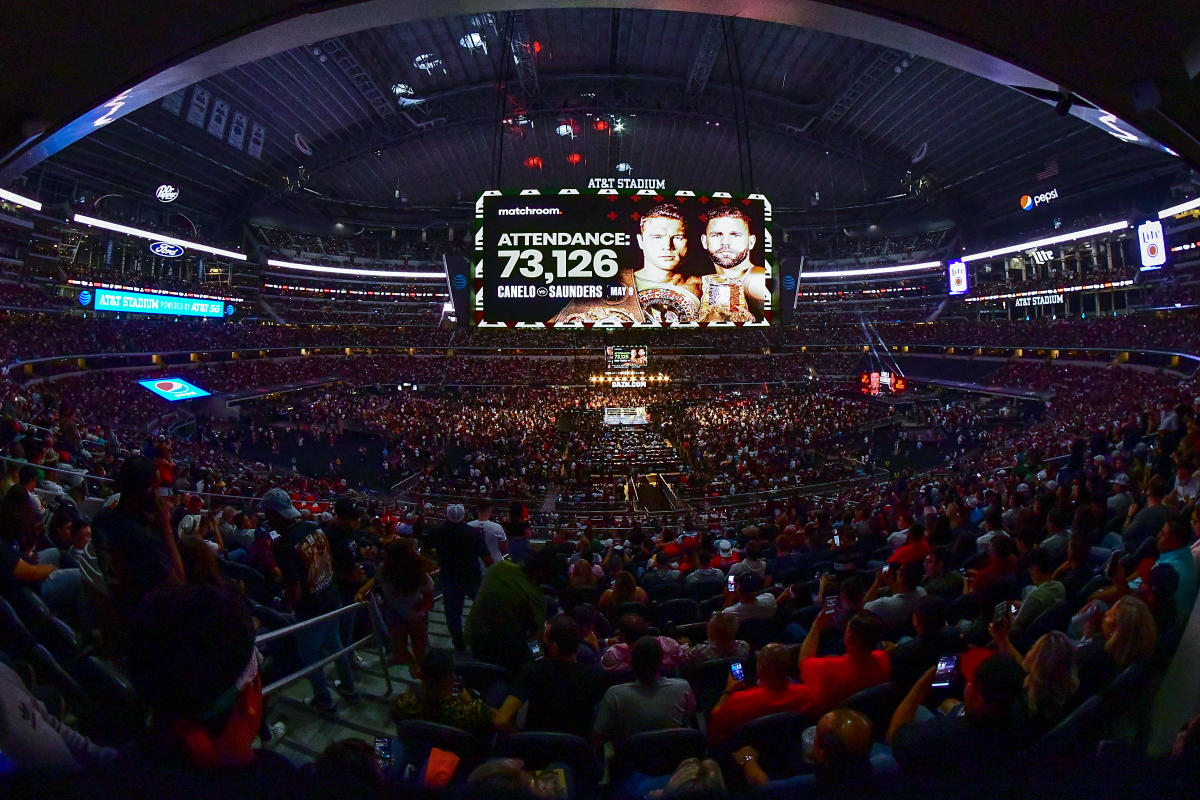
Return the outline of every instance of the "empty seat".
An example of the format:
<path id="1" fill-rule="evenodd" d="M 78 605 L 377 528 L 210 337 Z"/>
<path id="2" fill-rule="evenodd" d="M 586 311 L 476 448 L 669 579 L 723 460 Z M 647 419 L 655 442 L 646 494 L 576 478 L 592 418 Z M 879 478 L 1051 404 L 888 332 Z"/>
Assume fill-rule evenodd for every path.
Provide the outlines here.
<path id="1" fill-rule="evenodd" d="M 695 600 L 688 598 L 674 598 L 663 602 L 657 609 L 657 620 L 659 627 L 665 630 L 674 630 L 681 625 L 701 622 L 699 604 Z"/>
<path id="2" fill-rule="evenodd" d="M 610 765 L 612 785 L 619 785 L 631 774 L 638 773 L 649 775 L 670 775 L 685 758 L 704 758 L 707 752 L 706 738 L 697 730 L 689 728 L 673 728 L 637 734 L 614 744 L 614 755 Z"/>

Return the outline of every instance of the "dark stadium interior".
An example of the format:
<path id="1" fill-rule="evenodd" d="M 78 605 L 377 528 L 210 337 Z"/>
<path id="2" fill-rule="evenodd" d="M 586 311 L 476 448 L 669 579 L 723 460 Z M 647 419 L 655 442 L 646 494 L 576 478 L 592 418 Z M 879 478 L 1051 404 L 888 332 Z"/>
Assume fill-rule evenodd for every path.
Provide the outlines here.
<path id="1" fill-rule="evenodd" d="M 6 14 L 0 68 L 0 795 L 10 797 L 548 798 L 1189 796 L 1200 771 L 1200 103 L 1200 5 L 1174 0 L 1132 4 L 871 2 L 441 2 L 83 3 L 49 0 Z"/>

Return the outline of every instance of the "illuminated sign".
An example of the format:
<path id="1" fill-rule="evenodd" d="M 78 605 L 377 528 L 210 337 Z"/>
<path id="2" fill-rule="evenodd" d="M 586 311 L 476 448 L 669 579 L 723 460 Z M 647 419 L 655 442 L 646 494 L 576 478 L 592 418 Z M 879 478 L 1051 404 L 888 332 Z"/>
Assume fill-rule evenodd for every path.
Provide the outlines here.
<path id="1" fill-rule="evenodd" d="M 528 189 L 516 194 L 486 191 L 476 204 L 475 268 L 472 277 L 473 322 L 478 325 L 585 326 L 769 325 L 774 306 L 770 203 L 761 194 L 737 198 L 727 193 L 699 194 L 692 192 L 619 194 L 614 188 L 591 192 L 569 189 L 551 195 Z"/>
<path id="2" fill-rule="evenodd" d="M 138 384 L 169 401 L 176 401 L 208 396 L 212 394 L 180 378 L 162 378 L 156 379 L 139 380 Z"/>
<path id="3" fill-rule="evenodd" d="M 247 256 L 238 252 L 222 249 L 203 244 L 166 236 L 159 233 L 139 229 L 76 213 L 73 217 L 74 222 L 111 231 L 154 241 L 163 241 L 215 255 L 243 261 L 247 261 Z"/>
<path id="4" fill-rule="evenodd" d="M 948 287 L 950 295 L 959 295 L 967 293 L 969 288 L 966 264 L 960 260 L 955 260 L 948 263 Z"/>
<path id="5" fill-rule="evenodd" d="M 183 255 L 185 249 L 178 245 L 167 242 L 155 242 L 149 245 L 150 252 L 161 257 L 170 258 L 175 258 Z"/>
<path id="6" fill-rule="evenodd" d="M 1054 254 L 1052 250 L 1030 249 L 1026 254 L 1035 264 L 1042 265 L 1050 263 L 1054 259 Z"/>
<path id="7" fill-rule="evenodd" d="M 648 365 L 648 352 L 645 346 L 634 346 L 610 345 L 605 348 L 606 369 L 629 370 L 645 369 Z"/>
<path id="8" fill-rule="evenodd" d="M 172 295 L 165 295 L 103 289 L 95 289 L 93 308 L 98 311 L 156 314 L 222 318 L 225 314 L 225 303 L 220 300 L 203 299 Z"/>
<path id="9" fill-rule="evenodd" d="M 1044 306 L 1064 303 L 1064 296 L 1060 294 L 1049 294 L 1045 295 L 1040 295 L 1021 297 L 1015 299 L 1012 307 Z"/>
<path id="10" fill-rule="evenodd" d="M 644 379 L 622 379 L 620 380 L 615 380 L 610 384 L 614 388 L 645 388 L 648 382 Z"/>
<path id="11" fill-rule="evenodd" d="M 1020 198 L 1019 204 L 1022 209 L 1027 211 L 1032 209 L 1041 204 L 1056 200 L 1059 196 L 1056 188 L 1051 190 L 1034 196 L 1024 195 Z"/>
<path id="12" fill-rule="evenodd" d="M 1138 227 L 1138 232 L 1142 269 L 1157 269 L 1164 265 L 1166 260 L 1166 253 L 1162 223 L 1156 220 L 1146 222 Z"/>
<path id="13" fill-rule="evenodd" d="M 1129 227 L 1129 223 L 1125 221 L 1119 221 L 1078 231 L 1004 247 L 962 256 L 963 261 L 970 262 L 1052 245 L 1097 235 L 1125 230 Z"/>
<path id="14" fill-rule="evenodd" d="M 87 306 L 91 304 L 93 298 L 91 292 L 87 290 L 82 290 L 79 294 L 77 299 L 80 305 Z"/>
<path id="15" fill-rule="evenodd" d="M 594 177 L 589 179 L 586 188 L 591 189 L 643 190 L 650 190 L 661 191 L 666 189 L 667 183 L 665 179 L 653 178 L 628 178 Z"/>
<path id="16" fill-rule="evenodd" d="M 1059 287 L 1054 289 L 1038 290 L 1016 293 L 1002 293 L 964 298 L 964 302 L 969 303 L 1011 299 L 1070 293 L 1095 290 L 1103 290 L 1123 288 L 1133 285 L 1133 280 L 1126 280 L 1073 286 L 1069 287 Z"/>
<path id="17" fill-rule="evenodd" d="M 167 203 L 173 202 L 178 198 L 180 193 L 178 188 L 170 184 L 163 184 L 158 186 L 155 192 L 155 196 L 160 202 Z"/>

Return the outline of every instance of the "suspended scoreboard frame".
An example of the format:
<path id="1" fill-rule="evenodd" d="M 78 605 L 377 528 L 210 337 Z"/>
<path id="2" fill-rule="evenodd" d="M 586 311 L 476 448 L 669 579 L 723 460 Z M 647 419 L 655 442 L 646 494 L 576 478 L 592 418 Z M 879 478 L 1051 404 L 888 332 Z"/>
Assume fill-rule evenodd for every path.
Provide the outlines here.
<path id="1" fill-rule="evenodd" d="M 470 320 L 474 326 L 492 328 L 555 328 L 580 329 L 593 327 L 616 328 L 714 328 L 767 327 L 776 322 L 774 315 L 779 306 L 777 278 L 778 272 L 774 259 L 773 240 L 770 228 L 773 216 L 772 205 L 764 195 L 757 193 L 742 196 L 724 192 L 700 193 L 688 190 L 679 190 L 672 193 L 647 189 L 634 191 L 564 189 L 546 192 L 534 189 L 526 189 L 518 192 L 484 191 L 477 200 L 475 211 L 476 224 L 470 293 Z M 493 198 L 532 198 L 575 197 L 588 195 L 612 197 L 615 203 L 619 197 L 635 204 L 644 202 L 647 209 L 661 203 L 674 203 L 689 210 L 698 208 L 695 217 L 717 205 L 731 205 L 737 202 L 760 202 L 762 210 L 761 232 L 751 231 L 759 239 L 749 255 L 753 263 L 760 257 L 764 269 L 767 294 L 763 304 L 763 319 L 743 322 L 722 321 L 702 322 L 624 322 L 617 320 L 602 320 L 594 322 L 539 321 L 502 319 L 488 319 L 490 309 L 485 294 L 485 270 L 489 265 L 498 269 L 496 253 L 489 253 L 485 225 L 485 206 Z M 537 298 L 545 298 L 546 287 L 530 283 L 530 290 L 538 293 Z M 638 248 L 632 233 L 624 247 Z M 552 250 L 552 255 L 560 259 L 564 258 Z M 551 283 L 555 278 L 542 275 Z M 529 219 L 537 219 L 538 214 L 531 214 Z M 631 223 L 628 227 L 632 231 L 636 226 Z M 597 264 L 601 255 L 596 251 Z M 688 238 L 698 240 L 698 234 Z"/>

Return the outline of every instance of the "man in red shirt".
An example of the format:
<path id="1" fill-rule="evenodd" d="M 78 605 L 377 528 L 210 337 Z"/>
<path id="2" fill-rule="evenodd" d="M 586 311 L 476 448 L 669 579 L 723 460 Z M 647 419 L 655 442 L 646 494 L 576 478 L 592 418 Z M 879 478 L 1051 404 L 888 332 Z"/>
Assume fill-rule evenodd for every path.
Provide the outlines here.
<path id="1" fill-rule="evenodd" d="M 905 544 L 901 546 L 888 558 L 888 562 L 902 565 L 914 562 L 922 563 L 926 555 L 930 552 L 931 548 L 925 537 L 925 529 L 923 525 L 913 522 L 908 529 L 908 537 Z"/>
<path id="2" fill-rule="evenodd" d="M 859 612 L 848 622 L 844 636 L 846 655 L 820 657 L 816 655 L 821 632 L 828 624 L 830 617 L 822 611 L 818 617 L 800 649 L 799 666 L 802 681 L 811 690 L 814 703 L 814 712 L 822 713 L 837 706 L 855 693 L 887 681 L 890 676 L 890 659 L 886 652 L 877 649 L 882 633 L 882 622 L 877 616 L 868 612 Z"/>
<path id="3" fill-rule="evenodd" d="M 789 655 L 786 645 L 771 642 L 759 650 L 757 661 L 758 686 L 747 688 L 731 674 L 724 692 L 710 714 L 708 726 L 710 741 L 716 744 L 726 739 L 737 727 L 768 714 L 793 711 L 807 714 L 814 709 L 811 689 L 803 684 L 791 682 L 788 678 L 788 665 Z"/>

